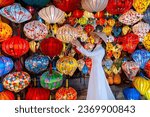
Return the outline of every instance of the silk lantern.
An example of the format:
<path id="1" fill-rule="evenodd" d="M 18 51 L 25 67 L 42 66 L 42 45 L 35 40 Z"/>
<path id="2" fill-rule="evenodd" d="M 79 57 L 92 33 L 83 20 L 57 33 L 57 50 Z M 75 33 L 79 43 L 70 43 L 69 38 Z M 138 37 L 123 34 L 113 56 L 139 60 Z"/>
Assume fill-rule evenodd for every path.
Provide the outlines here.
<path id="1" fill-rule="evenodd" d="M 128 9 L 129 11 L 132 6 L 133 0 L 109 0 L 106 10 L 111 14 L 115 14 L 113 15 L 118 14 L 122 14 L 128 11 Z"/>
<path id="2" fill-rule="evenodd" d="M 78 10 L 74 10 L 72 15 L 76 18 L 81 18 L 83 16 L 84 12 L 85 11 L 81 10 L 77 9 Z"/>
<path id="3" fill-rule="evenodd" d="M 106 7 L 108 3 L 108 0 L 81 0 L 81 4 L 83 9 L 89 12 L 96 12 L 103 11 Z"/>
<path id="4" fill-rule="evenodd" d="M 84 28 L 85 31 L 89 34 L 89 33 L 94 31 L 94 27 L 90 24 L 87 24 Z"/>
<path id="5" fill-rule="evenodd" d="M 14 4 L 7 6 L 1 9 L 0 12 L 1 15 L 15 23 L 22 23 L 31 19 L 32 17 L 31 13 L 23 7 L 18 3 L 14 3 Z"/>
<path id="6" fill-rule="evenodd" d="M 145 96 L 147 100 L 150 100 L 150 87 L 146 92 L 144 96 Z"/>
<path id="7" fill-rule="evenodd" d="M 150 77 L 150 59 L 146 64 L 144 68 L 144 72 L 145 71 L 147 76 L 148 76 L 149 79 Z"/>
<path id="8" fill-rule="evenodd" d="M 150 26 L 150 7 L 149 7 L 144 14 L 143 20 L 147 23 L 149 23 Z"/>
<path id="9" fill-rule="evenodd" d="M 104 11 L 100 11 L 98 12 L 93 16 L 98 19 L 100 18 L 103 18 L 104 16 Z"/>
<path id="10" fill-rule="evenodd" d="M 14 64 L 11 58 L 3 56 L 0 56 L 0 77 L 10 72 L 13 68 Z"/>
<path id="11" fill-rule="evenodd" d="M 142 42 L 145 48 L 149 51 L 150 51 L 150 33 L 148 33 L 144 38 L 144 40 Z"/>
<path id="12" fill-rule="evenodd" d="M 36 7 L 42 7 L 46 5 L 51 1 L 49 0 L 21 0 L 24 2 L 29 5 Z"/>
<path id="13" fill-rule="evenodd" d="M 7 54 L 14 57 L 14 58 L 18 58 L 22 56 L 23 55 L 28 52 L 29 48 L 29 44 L 27 40 L 26 42 L 26 40 L 21 38 L 22 37 L 16 36 L 14 36 L 6 40 L 2 43 L 2 50 Z"/>
<path id="14" fill-rule="evenodd" d="M 5 40 L 6 40 L 12 36 L 12 29 L 9 25 L 5 23 L 0 21 L 0 42 L 4 41 Z"/>
<path id="15" fill-rule="evenodd" d="M 85 64 L 83 68 L 82 67 L 82 72 L 84 75 L 88 74 L 88 70 L 89 71 L 87 66 Z"/>
<path id="16" fill-rule="evenodd" d="M 76 100 L 77 98 L 77 93 L 75 89 L 71 87 L 67 88 L 62 87 L 59 89 L 58 90 L 55 95 L 55 99 L 58 100 Z"/>
<path id="17" fill-rule="evenodd" d="M 61 23 L 62 21 L 63 19 L 64 21 L 65 16 L 65 12 L 64 12 L 57 8 L 53 5 L 48 6 L 50 7 L 46 7 L 42 9 L 38 12 L 38 15 L 48 23 L 52 24 L 51 23 L 53 24 L 56 23 Z"/>
<path id="18" fill-rule="evenodd" d="M 13 3 L 14 3 L 15 0 L 0 0 L 0 7 L 4 7 L 9 5 Z"/>

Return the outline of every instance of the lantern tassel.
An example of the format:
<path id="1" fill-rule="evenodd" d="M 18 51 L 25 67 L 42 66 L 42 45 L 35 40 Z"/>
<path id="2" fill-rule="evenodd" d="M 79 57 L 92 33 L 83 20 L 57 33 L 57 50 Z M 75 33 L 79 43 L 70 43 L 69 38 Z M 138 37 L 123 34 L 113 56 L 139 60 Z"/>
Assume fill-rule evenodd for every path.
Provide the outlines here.
<path id="1" fill-rule="evenodd" d="M 18 60 L 16 60 L 15 65 L 16 72 L 17 71 L 22 71 L 22 64 L 20 59 Z"/>

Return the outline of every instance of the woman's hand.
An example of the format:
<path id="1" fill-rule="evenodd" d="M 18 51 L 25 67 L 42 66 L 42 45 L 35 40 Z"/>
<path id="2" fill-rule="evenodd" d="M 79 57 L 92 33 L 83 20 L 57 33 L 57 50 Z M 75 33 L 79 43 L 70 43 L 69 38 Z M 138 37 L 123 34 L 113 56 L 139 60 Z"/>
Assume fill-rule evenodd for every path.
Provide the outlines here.
<path id="1" fill-rule="evenodd" d="M 82 46 L 80 42 L 76 39 L 77 40 L 74 40 L 71 42 L 73 46 L 74 45 L 77 47 L 81 47 Z"/>

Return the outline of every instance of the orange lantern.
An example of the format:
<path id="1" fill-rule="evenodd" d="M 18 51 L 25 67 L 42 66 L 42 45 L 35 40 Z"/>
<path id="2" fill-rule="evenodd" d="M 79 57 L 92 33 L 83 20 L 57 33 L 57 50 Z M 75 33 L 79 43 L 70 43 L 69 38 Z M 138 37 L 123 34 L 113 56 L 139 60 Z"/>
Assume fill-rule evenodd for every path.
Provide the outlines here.
<path id="1" fill-rule="evenodd" d="M 3 7 L 11 4 L 14 3 L 15 0 L 0 0 L 0 7 Z"/>

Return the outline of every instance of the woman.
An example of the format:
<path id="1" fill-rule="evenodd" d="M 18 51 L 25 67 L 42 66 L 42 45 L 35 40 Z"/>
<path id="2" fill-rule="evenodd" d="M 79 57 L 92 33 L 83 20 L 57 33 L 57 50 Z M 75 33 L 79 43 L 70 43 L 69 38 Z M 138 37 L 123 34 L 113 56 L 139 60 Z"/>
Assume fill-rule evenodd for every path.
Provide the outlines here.
<path id="1" fill-rule="evenodd" d="M 105 51 L 101 44 L 103 40 L 106 44 L 106 38 L 107 38 L 105 34 L 101 32 L 93 32 L 90 34 L 94 40 L 96 45 L 93 51 L 89 51 L 83 48 L 83 47 L 78 40 L 76 40 L 72 41 L 72 44 L 76 46 L 79 51 L 86 56 L 91 58 L 92 60 L 92 66 L 89 81 L 87 95 L 87 100 L 115 100 L 115 98 L 107 81 L 102 65 L 102 60 L 105 54 Z"/>

